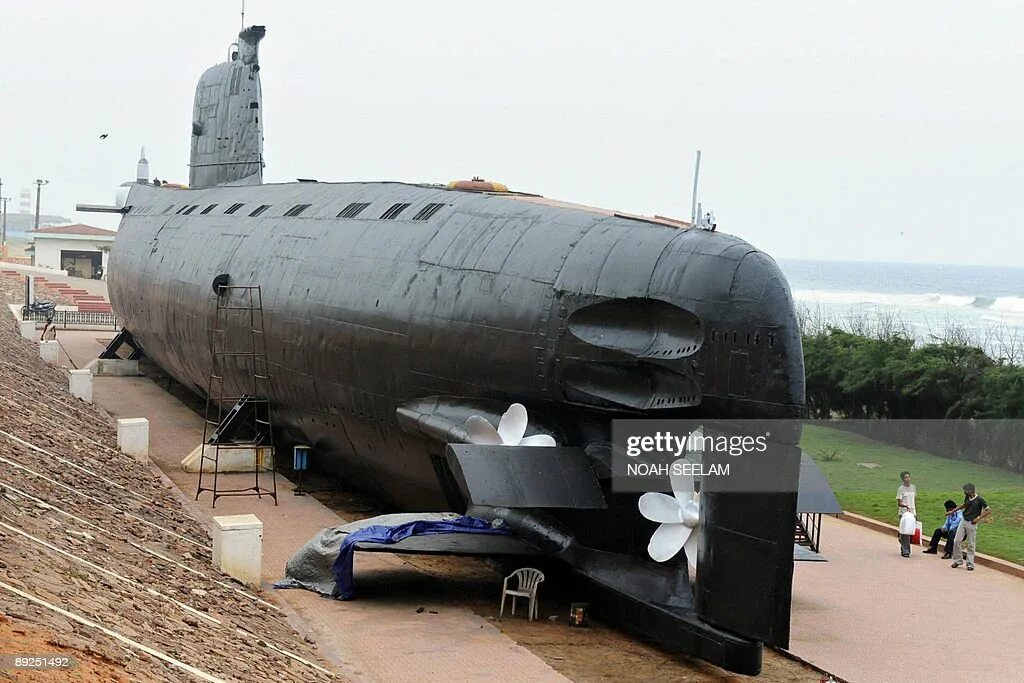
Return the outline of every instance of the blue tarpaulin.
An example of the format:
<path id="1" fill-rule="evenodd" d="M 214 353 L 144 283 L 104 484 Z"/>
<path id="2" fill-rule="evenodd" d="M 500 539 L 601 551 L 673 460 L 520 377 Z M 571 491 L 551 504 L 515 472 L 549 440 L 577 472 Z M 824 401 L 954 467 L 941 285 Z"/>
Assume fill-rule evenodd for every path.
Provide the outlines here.
<path id="1" fill-rule="evenodd" d="M 332 566 L 332 570 L 336 584 L 333 597 L 342 600 L 348 600 L 354 598 L 353 556 L 356 544 L 362 542 L 393 544 L 412 536 L 460 533 L 508 535 L 508 531 L 503 528 L 494 528 L 486 521 L 473 517 L 463 516 L 451 520 L 439 521 L 418 520 L 395 526 L 369 526 L 349 534 L 342 540 L 337 557 Z"/>

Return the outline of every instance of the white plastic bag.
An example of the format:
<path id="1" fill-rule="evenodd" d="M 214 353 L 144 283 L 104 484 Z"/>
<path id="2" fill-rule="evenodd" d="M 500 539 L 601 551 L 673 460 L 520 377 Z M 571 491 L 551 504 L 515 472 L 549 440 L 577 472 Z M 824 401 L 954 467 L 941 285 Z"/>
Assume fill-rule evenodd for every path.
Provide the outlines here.
<path id="1" fill-rule="evenodd" d="M 905 511 L 900 518 L 899 529 L 899 533 L 907 535 L 912 535 L 916 529 L 917 523 L 915 515 L 909 511 Z"/>

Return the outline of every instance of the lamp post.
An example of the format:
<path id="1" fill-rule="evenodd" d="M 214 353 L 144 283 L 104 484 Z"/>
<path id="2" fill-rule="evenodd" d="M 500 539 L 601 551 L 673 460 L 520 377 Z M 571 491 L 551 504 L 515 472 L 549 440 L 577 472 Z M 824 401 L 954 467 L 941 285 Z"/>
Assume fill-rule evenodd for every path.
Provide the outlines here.
<path id="1" fill-rule="evenodd" d="M 0 257 L 6 257 L 6 231 L 7 203 L 10 199 L 7 197 L 0 197 L 0 204 L 2 204 L 2 213 L 0 213 Z"/>
<path id="2" fill-rule="evenodd" d="M 35 212 L 34 230 L 39 230 L 40 203 L 41 187 L 49 183 L 49 180 L 36 179 L 35 182 L 37 186 L 37 192 Z"/>

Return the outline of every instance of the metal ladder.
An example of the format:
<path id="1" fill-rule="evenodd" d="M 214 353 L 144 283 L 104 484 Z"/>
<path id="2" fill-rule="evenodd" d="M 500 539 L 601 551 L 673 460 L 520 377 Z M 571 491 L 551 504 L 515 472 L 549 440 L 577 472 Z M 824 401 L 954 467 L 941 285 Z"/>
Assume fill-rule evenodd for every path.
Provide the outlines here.
<path id="1" fill-rule="evenodd" d="M 204 432 L 196 499 L 205 491 L 212 491 L 214 508 L 218 498 L 225 496 L 271 496 L 277 505 L 276 469 L 273 460 L 273 440 L 268 389 L 269 371 L 267 363 L 261 287 L 257 285 L 230 285 L 225 283 L 216 285 L 216 313 L 213 327 L 210 332 L 211 369 L 206 402 Z M 234 450 L 249 449 L 254 450 L 255 480 L 253 486 L 227 489 L 219 487 L 219 469 L 222 450 Z M 206 462 L 213 463 L 212 488 L 203 485 L 211 473 L 204 472 Z M 261 483 L 261 471 L 269 469 L 270 486 Z M 268 450 L 272 456 L 268 468 L 263 455 Z"/>

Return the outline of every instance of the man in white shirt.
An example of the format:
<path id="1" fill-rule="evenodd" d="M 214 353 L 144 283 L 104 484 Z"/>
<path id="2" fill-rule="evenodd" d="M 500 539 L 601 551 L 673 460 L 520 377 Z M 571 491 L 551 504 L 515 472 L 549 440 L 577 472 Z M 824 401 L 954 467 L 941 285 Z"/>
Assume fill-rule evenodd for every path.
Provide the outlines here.
<path id="1" fill-rule="evenodd" d="M 902 471 L 901 476 L 902 483 L 897 491 L 898 515 L 897 524 L 904 513 L 909 512 L 913 514 L 916 521 L 916 486 L 911 483 L 911 479 L 909 471 Z M 911 542 L 912 534 L 905 534 L 899 533 L 901 553 L 902 557 L 909 557 L 911 553 Z"/>
<path id="2" fill-rule="evenodd" d="M 43 341 L 51 341 L 56 339 L 56 326 L 54 325 L 52 317 L 47 317 L 40 339 Z"/>

